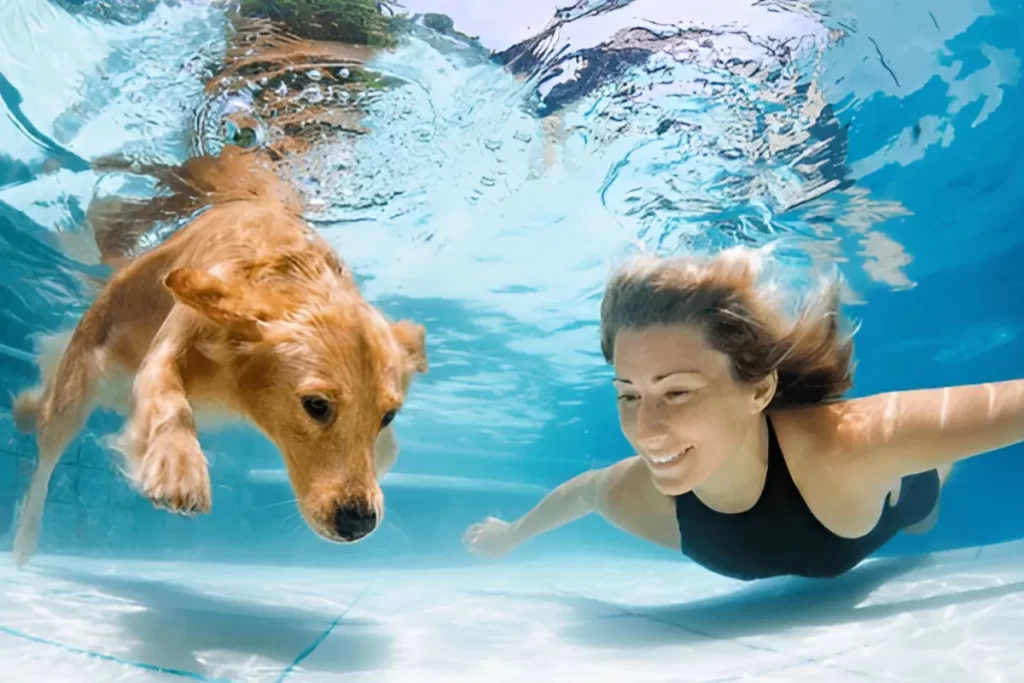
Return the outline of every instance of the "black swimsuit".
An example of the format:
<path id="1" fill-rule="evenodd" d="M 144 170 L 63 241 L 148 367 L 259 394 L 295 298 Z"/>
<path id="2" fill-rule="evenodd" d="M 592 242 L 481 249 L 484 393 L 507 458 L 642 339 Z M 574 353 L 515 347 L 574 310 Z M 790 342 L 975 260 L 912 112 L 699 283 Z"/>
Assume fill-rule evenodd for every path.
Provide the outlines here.
<path id="1" fill-rule="evenodd" d="M 866 536 L 852 539 L 837 536 L 821 524 L 810 510 L 792 479 L 770 420 L 767 476 L 761 496 L 750 510 L 737 514 L 718 513 L 706 506 L 692 492 L 676 497 L 676 516 L 681 537 L 682 552 L 693 561 L 714 572 L 734 579 L 749 580 L 785 575 L 821 578 L 835 577 L 848 571 L 882 546 L 900 531 L 925 519 L 938 503 L 940 488 L 938 473 L 934 470 L 903 477 L 896 506 L 889 505 L 887 497 L 881 519 Z"/>

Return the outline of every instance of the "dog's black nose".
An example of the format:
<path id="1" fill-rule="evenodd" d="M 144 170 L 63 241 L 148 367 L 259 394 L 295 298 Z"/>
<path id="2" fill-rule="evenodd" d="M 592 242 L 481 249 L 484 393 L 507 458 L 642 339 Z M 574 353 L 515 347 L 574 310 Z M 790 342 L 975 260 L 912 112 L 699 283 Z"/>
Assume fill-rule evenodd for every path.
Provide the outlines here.
<path id="1" fill-rule="evenodd" d="M 359 503 L 339 506 L 335 514 L 334 523 L 335 531 L 344 541 L 356 541 L 370 534 L 377 527 L 377 513 L 370 507 Z"/>

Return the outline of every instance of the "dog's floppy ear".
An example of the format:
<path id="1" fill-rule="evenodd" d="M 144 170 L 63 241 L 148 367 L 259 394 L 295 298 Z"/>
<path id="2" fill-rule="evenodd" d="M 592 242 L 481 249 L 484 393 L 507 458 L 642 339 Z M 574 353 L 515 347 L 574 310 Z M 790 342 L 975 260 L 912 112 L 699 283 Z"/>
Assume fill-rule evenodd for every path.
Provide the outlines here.
<path id="1" fill-rule="evenodd" d="M 274 318 L 272 308 L 235 283 L 228 282 L 207 271 L 185 267 L 176 269 L 165 276 L 164 284 L 178 302 L 193 309 L 209 321 L 241 336 L 252 338 L 259 338 L 259 323 L 268 321 Z"/>
<path id="2" fill-rule="evenodd" d="M 423 373 L 428 370 L 428 362 L 425 347 L 425 328 L 421 325 L 405 319 L 392 324 L 392 330 L 395 337 L 406 353 L 410 363 L 416 371 Z"/>

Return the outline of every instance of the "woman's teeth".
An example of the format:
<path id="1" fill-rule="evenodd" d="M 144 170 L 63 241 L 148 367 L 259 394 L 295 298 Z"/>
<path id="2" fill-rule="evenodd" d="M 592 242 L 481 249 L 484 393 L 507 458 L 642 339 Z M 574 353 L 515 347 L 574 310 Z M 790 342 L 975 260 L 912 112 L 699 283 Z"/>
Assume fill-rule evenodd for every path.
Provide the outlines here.
<path id="1" fill-rule="evenodd" d="M 684 450 L 670 455 L 658 456 L 649 455 L 648 457 L 651 463 L 657 465 L 663 465 L 670 464 L 678 460 L 683 456 L 684 456 L 692 450 L 693 446 L 687 446 Z"/>

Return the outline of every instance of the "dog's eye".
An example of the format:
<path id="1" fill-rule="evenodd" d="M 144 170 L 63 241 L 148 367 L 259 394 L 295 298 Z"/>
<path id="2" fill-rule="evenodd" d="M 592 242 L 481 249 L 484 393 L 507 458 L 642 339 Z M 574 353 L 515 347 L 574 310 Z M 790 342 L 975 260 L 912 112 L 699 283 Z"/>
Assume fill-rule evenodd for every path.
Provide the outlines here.
<path id="1" fill-rule="evenodd" d="M 322 424 L 329 423 L 333 416 L 333 406 L 331 402 L 322 396 L 304 396 L 301 400 L 302 406 L 305 412 L 314 420 Z"/>
<path id="2" fill-rule="evenodd" d="M 388 427 L 393 421 L 397 415 L 397 411 L 392 410 L 387 412 L 383 417 L 381 423 L 381 429 Z"/>

